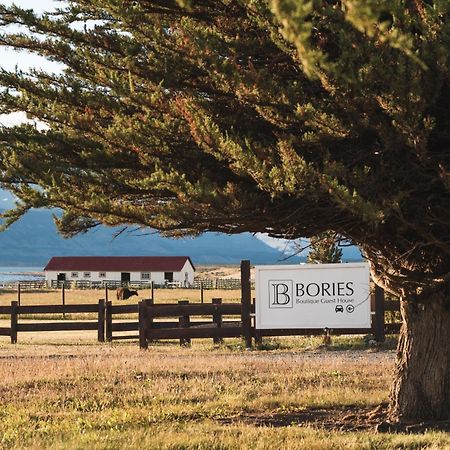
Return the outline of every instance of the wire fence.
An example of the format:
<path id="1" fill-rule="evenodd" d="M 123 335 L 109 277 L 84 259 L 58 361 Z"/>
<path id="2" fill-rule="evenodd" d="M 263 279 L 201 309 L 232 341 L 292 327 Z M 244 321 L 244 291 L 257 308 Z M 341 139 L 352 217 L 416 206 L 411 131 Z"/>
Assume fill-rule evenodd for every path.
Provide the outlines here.
<path id="1" fill-rule="evenodd" d="M 0 289 L 14 290 L 18 289 L 19 285 L 22 290 L 33 290 L 49 288 L 55 289 L 64 287 L 70 289 L 103 289 L 107 287 L 113 289 L 118 288 L 125 285 L 131 288 L 142 290 L 152 288 L 152 281 L 133 281 L 124 283 L 120 281 L 112 280 L 97 281 L 83 280 L 58 281 L 54 280 L 50 282 L 43 280 L 36 280 L 34 281 L 10 281 L 0 282 Z M 214 289 L 221 290 L 236 290 L 241 288 L 241 278 L 206 278 L 196 277 L 192 284 L 186 285 L 180 282 L 153 283 L 153 288 L 164 289 L 183 289 L 181 288 L 212 290 Z M 254 288 L 254 283 L 252 280 L 252 288 Z"/>

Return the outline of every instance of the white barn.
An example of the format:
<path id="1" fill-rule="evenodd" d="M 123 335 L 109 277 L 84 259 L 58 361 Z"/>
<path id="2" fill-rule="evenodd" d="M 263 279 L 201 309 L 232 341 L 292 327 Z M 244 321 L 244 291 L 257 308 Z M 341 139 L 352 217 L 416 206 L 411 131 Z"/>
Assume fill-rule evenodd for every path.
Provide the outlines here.
<path id="1" fill-rule="evenodd" d="M 50 285 L 57 281 L 84 281 L 97 282 L 131 283 L 135 282 L 142 283 L 153 281 L 156 285 L 160 284 L 175 283 L 186 288 L 193 284 L 195 268 L 190 258 L 185 256 L 75 256 L 71 257 L 52 257 L 44 269 L 46 283 Z"/>

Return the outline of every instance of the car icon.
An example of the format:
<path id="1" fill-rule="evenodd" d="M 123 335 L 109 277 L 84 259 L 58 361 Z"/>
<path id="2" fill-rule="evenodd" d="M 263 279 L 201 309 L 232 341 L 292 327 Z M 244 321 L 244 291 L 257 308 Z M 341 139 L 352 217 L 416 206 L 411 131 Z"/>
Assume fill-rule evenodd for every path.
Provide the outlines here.
<path id="1" fill-rule="evenodd" d="M 336 313 L 340 312 L 344 312 L 344 309 L 342 305 L 338 305 L 335 307 L 335 311 Z"/>

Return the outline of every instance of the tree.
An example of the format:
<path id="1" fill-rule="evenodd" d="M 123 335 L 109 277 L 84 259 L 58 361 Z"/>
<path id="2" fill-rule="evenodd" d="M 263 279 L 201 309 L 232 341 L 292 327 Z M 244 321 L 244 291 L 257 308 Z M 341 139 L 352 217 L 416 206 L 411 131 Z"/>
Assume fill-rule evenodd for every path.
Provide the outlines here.
<path id="1" fill-rule="evenodd" d="M 309 251 L 307 259 L 308 263 L 340 263 L 342 260 L 342 250 L 338 244 L 335 233 L 327 231 L 311 237 L 310 242 Z"/>
<path id="2" fill-rule="evenodd" d="M 1 182 L 21 200 L 16 210 L 6 215 L 8 225 L 32 207 L 61 207 L 65 212 L 56 222 L 67 236 L 99 225 L 135 224 L 152 227 L 172 235 L 211 231 L 238 233 L 245 231 L 264 232 L 276 237 L 310 237 L 330 229 L 359 246 L 371 263 L 372 276 L 379 285 L 400 297 L 403 321 L 391 401 L 392 419 L 450 418 L 450 104 L 449 63 L 450 39 L 449 2 L 434 0 L 311 0 L 208 0 L 188 1 L 74 0 L 54 14 L 40 16 L 13 6 L 0 6 L 1 45 L 37 53 L 65 65 L 64 73 L 0 71 L 0 112 L 26 111 L 29 116 L 48 125 L 42 132 L 29 124 L 1 130 Z M 19 24 L 31 33 L 16 33 L 7 26 Z"/>

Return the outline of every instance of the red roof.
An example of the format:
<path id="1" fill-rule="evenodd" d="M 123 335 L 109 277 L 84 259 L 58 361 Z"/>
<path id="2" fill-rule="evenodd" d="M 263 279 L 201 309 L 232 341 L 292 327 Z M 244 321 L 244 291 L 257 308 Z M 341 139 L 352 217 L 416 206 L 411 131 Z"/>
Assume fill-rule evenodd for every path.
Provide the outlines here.
<path id="1" fill-rule="evenodd" d="M 181 271 L 186 261 L 189 261 L 195 271 L 195 269 L 189 257 L 185 256 L 88 256 L 76 256 L 74 257 L 52 257 L 44 269 L 46 271 L 101 271 L 120 272 L 124 271 L 133 272 L 174 272 Z"/>

